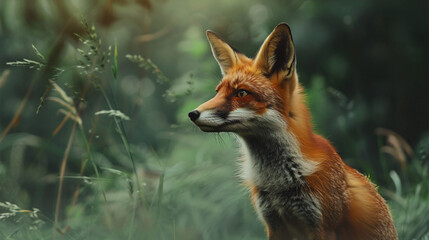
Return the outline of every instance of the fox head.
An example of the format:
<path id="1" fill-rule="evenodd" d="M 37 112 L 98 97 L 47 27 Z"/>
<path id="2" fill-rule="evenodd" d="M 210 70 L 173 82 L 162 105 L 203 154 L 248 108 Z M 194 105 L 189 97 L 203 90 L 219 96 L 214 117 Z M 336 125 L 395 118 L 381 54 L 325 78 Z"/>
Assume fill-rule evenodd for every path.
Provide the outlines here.
<path id="1" fill-rule="evenodd" d="M 236 50 L 211 31 L 207 31 L 207 37 L 211 46 L 212 52 L 219 65 L 223 75 L 223 79 L 216 88 L 217 94 L 213 98 L 202 104 L 188 114 L 190 118 L 203 132 L 233 132 L 241 135 L 250 134 L 270 129 L 275 130 L 284 126 L 294 115 L 294 102 L 300 91 L 295 66 L 295 50 L 289 26 L 285 23 L 280 23 L 266 39 L 254 59 L 249 58 Z"/>

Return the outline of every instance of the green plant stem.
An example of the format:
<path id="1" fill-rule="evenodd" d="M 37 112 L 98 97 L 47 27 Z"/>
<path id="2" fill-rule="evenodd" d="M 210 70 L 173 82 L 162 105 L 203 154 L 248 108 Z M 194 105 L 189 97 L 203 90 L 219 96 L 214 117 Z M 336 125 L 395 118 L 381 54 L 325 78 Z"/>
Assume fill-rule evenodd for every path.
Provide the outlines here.
<path id="1" fill-rule="evenodd" d="M 91 163 L 94 169 L 96 175 L 97 181 L 99 178 L 99 174 L 98 169 L 93 158 L 90 147 L 88 140 L 86 137 L 84 130 L 82 125 L 79 126 L 79 127 L 84 143 L 85 144 L 88 156 L 88 159 Z"/>
<path id="2" fill-rule="evenodd" d="M 66 149 L 63 156 L 60 172 L 60 179 L 57 196 L 56 209 L 55 213 L 54 230 L 53 228 L 54 232 L 53 239 L 55 240 L 56 239 L 56 235 L 58 222 L 59 213 L 61 201 L 62 188 L 63 184 L 64 175 L 68 157 L 74 137 L 75 130 L 76 128 L 77 123 L 76 121 L 73 125 L 72 129 L 67 145 Z"/>
<path id="3" fill-rule="evenodd" d="M 134 174 L 136 178 L 137 184 L 138 182 L 137 187 L 141 195 L 143 201 L 147 208 L 148 204 L 141 190 L 140 182 L 136 167 L 134 158 L 128 141 L 124 129 L 123 122 L 118 118 L 114 116 L 113 116 L 116 126 L 120 135 L 122 141 L 124 145 L 132 164 Z M 103 96 L 110 110 L 114 110 L 114 109 L 104 89 L 100 86 L 99 87 L 101 90 Z"/>
<path id="4" fill-rule="evenodd" d="M 113 116 L 116 127 L 119 134 L 124 145 L 125 149 L 132 164 L 133 172 L 135 176 L 137 184 L 137 190 L 143 203 L 145 207 L 149 210 L 149 205 L 145 198 L 141 187 L 140 180 L 138 175 L 134 157 L 132 153 L 130 145 L 127 138 L 124 125 L 122 119 L 115 116 Z M 108 97 L 105 90 L 100 82 L 95 81 L 96 86 L 100 89 L 105 100 L 110 110 L 116 110 L 117 106 L 115 96 L 109 83 L 106 83 L 110 91 L 110 93 L 113 99 L 113 105 Z M 136 216 L 136 211 L 138 202 L 136 197 L 132 196 L 133 200 L 133 210 L 128 238 L 129 240 L 133 239 L 134 233 L 134 227 Z M 114 84 L 116 85 L 117 83 L 118 61 L 117 63 L 117 44 L 115 40 L 114 59 L 114 64 L 112 68 L 113 76 L 115 80 Z"/>
<path id="5" fill-rule="evenodd" d="M 137 184 L 137 189 L 140 195 L 140 197 L 144 204 L 147 209 L 149 209 L 149 204 L 146 200 L 140 185 L 140 182 L 136 167 L 134 158 L 128 141 L 124 130 L 124 126 L 122 120 L 117 118 L 118 117 L 113 116 L 116 126 L 121 137 L 123 143 L 130 159 L 132 163 L 133 171 L 136 178 Z M 133 236 L 134 231 L 133 227 L 135 222 L 137 205 L 138 200 L 134 199 L 133 204 L 133 213 L 132 215 L 130 227 L 131 229 L 128 236 L 128 239 L 131 240 Z M 114 109 L 104 89 L 100 86 L 98 86 L 101 91 L 104 98 L 110 110 L 114 110 Z M 111 93 L 112 91 L 110 87 Z"/>

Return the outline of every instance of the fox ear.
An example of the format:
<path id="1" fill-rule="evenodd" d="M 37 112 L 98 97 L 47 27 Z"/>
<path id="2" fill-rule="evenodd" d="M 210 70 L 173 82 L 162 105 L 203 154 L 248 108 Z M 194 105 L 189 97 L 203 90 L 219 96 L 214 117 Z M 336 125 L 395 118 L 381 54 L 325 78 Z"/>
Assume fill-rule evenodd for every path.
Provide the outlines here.
<path id="1" fill-rule="evenodd" d="M 221 69 L 223 75 L 225 75 L 229 69 L 236 65 L 239 60 L 236 54 L 236 52 L 230 45 L 225 42 L 218 36 L 213 32 L 209 30 L 206 33 L 209 42 L 211 46 L 212 52 Z"/>
<path id="2" fill-rule="evenodd" d="M 262 71 L 264 75 L 270 76 L 273 74 L 278 73 L 280 78 L 287 79 L 292 76 L 295 66 L 295 51 L 292 38 L 291 32 L 289 27 L 286 23 L 278 24 L 271 34 L 267 37 L 257 55 L 255 59 L 255 63 L 257 67 Z"/>

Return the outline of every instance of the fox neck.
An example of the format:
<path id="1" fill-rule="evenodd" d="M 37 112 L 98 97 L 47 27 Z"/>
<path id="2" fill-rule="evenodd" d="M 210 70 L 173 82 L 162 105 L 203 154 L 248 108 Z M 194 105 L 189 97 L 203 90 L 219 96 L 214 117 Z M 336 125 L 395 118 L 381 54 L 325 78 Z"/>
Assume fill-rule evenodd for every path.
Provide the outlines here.
<path id="1" fill-rule="evenodd" d="M 298 84 L 297 89 L 293 92 L 287 107 L 287 112 L 288 116 L 283 116 L 287 124 L 287 131 L 295 137 L 300 151 L 308 160 L 312 160 L 318 162 L 324 161 L 328 158 L 339 158 L 335 150 L 329 142 L 324 138 L 314 133 L 310 113 L 305 101 L 304 89 Z"/>
<path id="2" fill-rule="evenodd" d="M 273 125 L 265 126 L 247 134 L 239 134 L 244 159 L 243 176 L 245 182 L 258 185 L 271 185 L 270 183 L 286 186 L 298 185 L 303 183 L 305 177 L 311 175 L 316 171 L 322 156 L 328 156 L 327 152 L 332 152 L 332 148 L 326 140 L 314 134 L 312 130 L 311 119 L 310 114 L 306 105 L 302 86 L 297 83 L 293 91 L 290 91 L 289 99 L 281 112 L 273 110 L 268 110 L 264 115 L 271 120 L 268 122 L 277 122 Z M 268 177 L 273 180 L 278 179 L 277 181 L 269 181 Z M 284 181 L 280 184 L 278 181 Z"/>
<path id="3" fill-rule="evenodd" d="M 244 165 L 242 169 L 242 176 L 245 182 L 263 189 L 274 191 L 283 191 L 285 187 L 301 186 L 304 182 L 304 177 L 312 174 L 317 168 L 317 163 L 309 160 L 304 157 L 301 151 L 299 142 L 292 132 L 288 130 L 286 123 L 283 127 L 273 128 L 269 127 L 252 134 L 240 134 L 239 137 L 241 143 L 244 160 Z"/>

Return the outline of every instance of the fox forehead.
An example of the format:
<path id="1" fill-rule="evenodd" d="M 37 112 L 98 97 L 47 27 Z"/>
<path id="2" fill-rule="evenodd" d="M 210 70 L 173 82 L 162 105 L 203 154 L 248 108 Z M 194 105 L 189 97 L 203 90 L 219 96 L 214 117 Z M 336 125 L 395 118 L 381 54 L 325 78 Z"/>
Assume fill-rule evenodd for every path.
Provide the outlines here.
<path id="1" fill-rule="evenodd" d="M 264 91 L 269 91 L 272 86 L 269 80 L 265 76 L 254 69 L 250 67 L 241 67 L 239 68 L 235 68 L 234 71 L 231 71 L 223 77 L 222 81 L 220 82 L 216 88 L 217 91 L 219 91 L 223 88 L 239 90 L 237 89 L 243 89 L 247 90 L 254 89 L 264 89 Z"/>
<path id="2" fill-rule="evenodd" d="M 215 90 L 225 96 L 229 96 L 239 89 L 243 89 L 249 91 L 254 99 L 258 102 L 264 102 L 274 107 L 275 106 L 281 104 L 281 95 L 275 85 L 265 76 L 259 71 L 251 66 L 241 66 L 233 69 L 233 71 L 229 71 L 218 85 Z"/>

